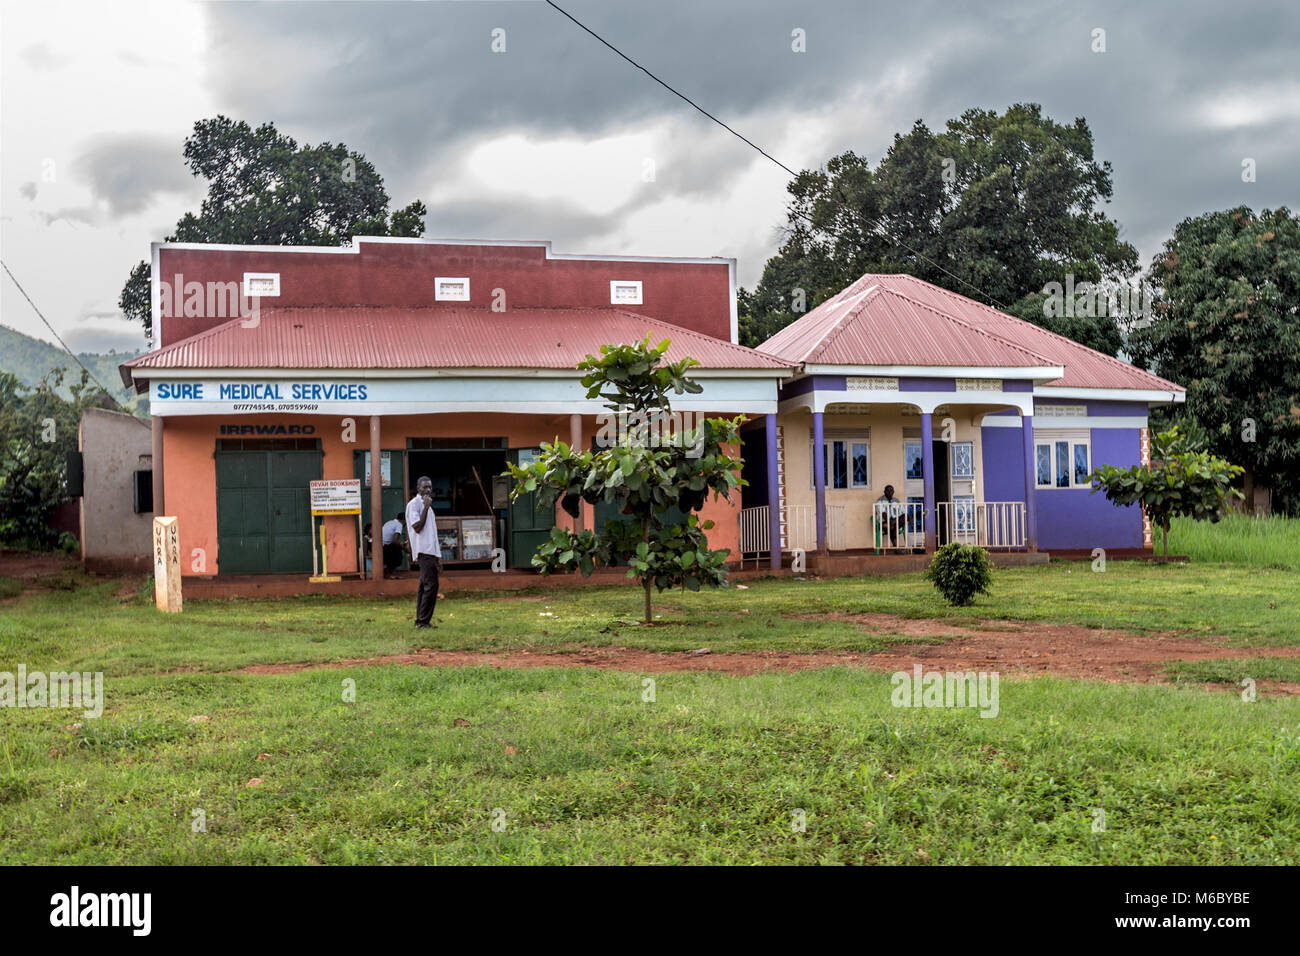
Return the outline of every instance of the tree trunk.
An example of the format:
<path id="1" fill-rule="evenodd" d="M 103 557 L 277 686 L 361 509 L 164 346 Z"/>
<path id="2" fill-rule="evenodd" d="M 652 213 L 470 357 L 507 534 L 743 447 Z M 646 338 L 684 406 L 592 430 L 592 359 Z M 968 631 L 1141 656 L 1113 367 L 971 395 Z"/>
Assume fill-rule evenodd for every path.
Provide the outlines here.
<path id="1" fill-rule="evenodd" d="M 649 625 L 652 624 L 651 591 L 651 580 L 648 573 L 643 575 L 644 601 L 644 612 L 645 624 Z M 648 519 L 643 519 L 643 541 L 649 544 L 649 523 Z"/>
<path id="2" fill-rule="evenodd" d="M 1164 556 L 1167 559 L 1169 555 L 1168 550 L 1168 543 L 1167 536 L 1169 527 L 1168 523 L 1162 524 L 1162 533 Z"/>

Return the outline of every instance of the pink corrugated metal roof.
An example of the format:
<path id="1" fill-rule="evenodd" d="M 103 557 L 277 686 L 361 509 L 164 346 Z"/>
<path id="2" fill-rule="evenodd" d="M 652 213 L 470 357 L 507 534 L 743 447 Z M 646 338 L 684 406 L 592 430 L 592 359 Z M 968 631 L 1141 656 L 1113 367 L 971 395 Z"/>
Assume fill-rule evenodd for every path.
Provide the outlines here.
<path id="1" fill-rule="evenodd" d="M 667 357 L 675 361 L 690 355 L 705 369 L 783 370 L 792 363 L 703 334 L 619 309 L 513 309 L 502 313 L 480 308 L 317 307 L 262 310 L 257 326 L 245 327 L 239 318 L 125 363 L 124 376 L 128 369 L 286 368 L 299 369 L 365 368 L 526 368 L 571 369 L 588 354 L 599 354 L 600 345 L 637 342 L 649 333 L 653 342 L 671 339 Z"/>
<path id="2" fill-rule="evenodd" d="M 1057 387 L 1154 389 L 1183 392 L 1180 386 L 1025 321 L 906 274 L 867 274 L 759 346 L 760 350 L 790 360 L 813 364 L 872 365 L 1064 366 L 1064 376 L 1045 384 Z"/>

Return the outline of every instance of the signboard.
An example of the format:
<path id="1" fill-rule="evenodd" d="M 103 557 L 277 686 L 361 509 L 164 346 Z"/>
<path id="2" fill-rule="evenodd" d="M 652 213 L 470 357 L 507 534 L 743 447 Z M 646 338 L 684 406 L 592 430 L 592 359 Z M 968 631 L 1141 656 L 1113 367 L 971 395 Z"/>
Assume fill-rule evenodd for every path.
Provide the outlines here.
<path id="1" fill-rule="evenodd" d="M 312 516 L 333 515 L 355 515 L 361 513 L 361 479 L 314 480 L 310 482 L 310 501 Z"/>
<path id="2" fill-rule="evenodd" d="M 534 375 L 507 374 L 458 375 L 430 373 L 411 376 L 366 378 L 339 372 L 337 377 L 325 377 L 331 370 L 299 374 L 269 373 L 256 379 L 209 377 L 172 377 L 163 370 L 150 370 L 150 413 L 162 416 L 195 415 L 221 415 L 226 426 L 240 430 L 223 434 L 255 437 L 257 420 L 271 414 L 297 417 L 295 424 L 273 424 L 262 427 L 307 428 L 303 415 L 396 415 L 460 412 L 520 412 L 536 414 L 608 413 L 602 399 L 588 399 L 578 373 L 539 381 Z M 700 373 L 705 393 L 674 400 L 674 408 L 684 411 L 775 413 L 776 392 L 771 370 L 754 370 L 754 377 L 711 377 L 708 372 Z"/>
<path id="3" fill-rule="evenodd" d="M 391 453 L 387 451 L 381 451 L 381 471 L 382 487 L 391 487 Z M 371 453 L 367 450 L 364 454 L 364 482 L 367 488 L 371 486 Z"/>

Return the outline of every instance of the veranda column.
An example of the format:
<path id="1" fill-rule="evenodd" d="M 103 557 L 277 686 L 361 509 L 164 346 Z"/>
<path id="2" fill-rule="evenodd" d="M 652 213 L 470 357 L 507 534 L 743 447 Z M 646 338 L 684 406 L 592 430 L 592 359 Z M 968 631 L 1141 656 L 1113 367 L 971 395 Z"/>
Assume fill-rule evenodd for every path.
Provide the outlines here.
<path id="1" fill-rule="evenodd" d="M 769 413 L 766 417 L 766 460 L 769 518 L 770 563 L 771 570 L 781 570 L 780 515 L 780 498 L 777 439 L 777 416 Z"/>
<path id="2" fill-rule="evenodd" d="M 825 470 L 823 413 L 813 411 L 813 460 L 815 495 L 816 551 L 825 553 L 826 549 L 827 525 L 827 517 L 825 499 Z"/>
<path id="3" fill-rule="evenodd" d="M 1026 545 L 1029 552 L 1037 551 L 1036 485 L 1036 465 L 1032 415 L 1022 415 L 1022 428 L 1024 464 L 1024 484 Z"/>
<path id="4" fill-rule="evenodd" d="M 163 437 L 164 417 L 156 414 L 151 417 L 151 455 L 153 512 L 155 516 L 166 516 L 164 498 L 164 487 L 163 472 L 164 468 L 163 453 Z"/>
<path id="5" fill-rule="evenodd" d="M 570 414 L 570 436 L 569 445 L 575 453 L 582 450 L 582 425 L 581 414 Z M 584 529 L 584 513 L 587 503 L 579 501 L 578 513 L 574 520 L 574 531 L 581 533 Z"/>
<path id="6" fill-rule="evenodd" d="M 925 412 L 920 414 L 921 422 L 922 463 L 923 467 L 924 527 L 925 549 L 927 553 L 933 553 L 936 549 L 937 538 L 936 533 L 936 508 L 934 463 L 931 413 Z"/>
<path id="7" fill-rule="evenodd" d="M 373 415 L 369 418 L 370 456 L 370 505 L 372 540 L 371 547 L 372 579 L 377 583 L 382 581 L 384 576 L 383 549 L 382 479 L 381 444 L 381 416 Z M 364 578 L 364 566 L 361 570 Z"/>

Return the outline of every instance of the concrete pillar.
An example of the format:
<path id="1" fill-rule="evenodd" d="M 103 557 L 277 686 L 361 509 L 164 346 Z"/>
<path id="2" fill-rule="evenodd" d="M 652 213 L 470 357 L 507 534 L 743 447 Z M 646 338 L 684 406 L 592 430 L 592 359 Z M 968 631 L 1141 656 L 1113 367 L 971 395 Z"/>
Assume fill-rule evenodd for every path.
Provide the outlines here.
<path id="1" fill-rule="evenodd" d="M 937 548 L 935 482 L 935 465 L 933 451 L 932 420 L 931 413 L 925 412 L 920 414 L 921 422 L 921 434 L 923 465 L 924 523 L 925 553 L 933 553 Z"/>
<path id="2" fill-rule="evenodd" d="M 827 516 L 825 499 L 826 469 L 826 462 L 823 450 L 824 442 L 823 412 L 813 412 L 813 459 L 815 494 L 816 532 L 816 550 L 820 553 L 826 552 L 827 528 Z"/>
<path id="3" fill-rule="evenodd" d="M 376 583 L 383 580 L 383 559 L 382 530 L 384 519 L 382 504 L 381 419 L 377 414 L 369 417 L 370 473 L 370 506 L 372 534 L 371 556 L 372 568 L 372 578 Z"/>
<path id="4" fill-rule="evenodd" d="M 583 449 L 582 426 L 582 418 L 580 414 L 570 414 L 570 437 L 569 444 L 574 453 L 580 453 Z M 585 502 L 579 502 L 578 513 L 574 520 L 574 531 L 580 533 L 585 529 L 585 510 L 587 506 Z"/>
<path id="5" fill-rule="evenodd" d="M 1038 550 L 1037 537 L 1036 492 L 1037 485 L 1036 476 L 1036 462 L 1032 415 L 1022 415 L 1022 431 L 1024 454 L 1025 520 L 1026 544 L 1028 550 L 1034 552 Z"/>
<path id="6" fill-rule="evenodd" d="M 777 416 L 769 413 L 766 417 L 766 443 L 767 503 L 769 511 L 770 566 L 772 570 L 781 570 L 780 516 L 780 498 L 777 437 Z"/>
<path id="7" fill-rule="evenodd" d="M 153 512 L 156 516 L 165 515 L 164 488 L 163 434 L 164 418 L 154 413 L 151 417 L 152 443 L 151 453 Z"/>

